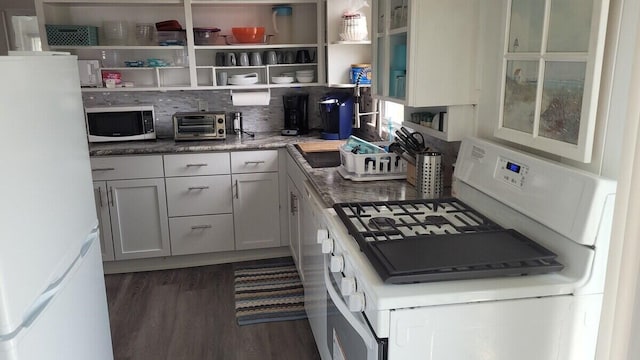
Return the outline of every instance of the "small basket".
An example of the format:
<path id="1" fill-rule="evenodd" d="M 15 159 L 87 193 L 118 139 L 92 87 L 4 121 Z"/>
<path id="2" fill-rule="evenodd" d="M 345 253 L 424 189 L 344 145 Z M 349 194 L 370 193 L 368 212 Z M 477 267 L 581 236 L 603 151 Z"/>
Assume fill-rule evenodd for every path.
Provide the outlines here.
<path id="1" fill-rule="evenodd" d="M 345 150 L 344 145 L 339 148 L 341 160 L 341 164 L 338 170 L 341 175 L 346 178 L 355 181 L 389 180 L 390 179 L 406 179 L 407 175 L 407 161 L 395 153 L 357 154 Z M 387 145 L 387 143 L 381 142 L 374 142 L 373 144 L 381 146 Z"/>
<path id="2" fill-rule="evenodd" d="M 45 25 L 47 40 L 49 45 L 78 46 L 98 46 L 98 28 L 94 26 L 82 25 Z"/>

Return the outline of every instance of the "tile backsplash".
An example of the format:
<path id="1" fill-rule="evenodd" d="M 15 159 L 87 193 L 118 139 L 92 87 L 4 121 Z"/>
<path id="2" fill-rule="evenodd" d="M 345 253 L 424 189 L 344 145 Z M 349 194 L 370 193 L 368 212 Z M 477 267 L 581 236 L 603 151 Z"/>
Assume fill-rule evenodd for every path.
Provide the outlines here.
<path id="1" fill-rule="evenodd" d="M 251 132 L 262 132 L 279 131 L 284 128 L 284 120 L 283 95 L 295 93 L 309 93 L 309 129 L 322 129 L 322 123 L 320 118 L 318 102 L 323 95 L 330 90 L 325 87 L 306 87 L 304 88 L 279 88 L 271 89 L 271 95 L 270 104 L 266 106 L 233 106 L 229 90 L 214 90 L 151 92 L 87 92 L 83 93 L 83 100 L 85 107 L 98 106 L 121 106 L 142 104 L 147 105 L 154 105 L 157 119 L 157 134 L 159 138 L 173 138 L 173 132 L 172 115 L 177 112 L 184 112 L 197 111 L 199 102 L 206 101 L 209 111 L 221 111 L 227 113 L 227 123 L 228 131 L 232 130 L 232 112 L 242 112 L 244 130 Z"/>

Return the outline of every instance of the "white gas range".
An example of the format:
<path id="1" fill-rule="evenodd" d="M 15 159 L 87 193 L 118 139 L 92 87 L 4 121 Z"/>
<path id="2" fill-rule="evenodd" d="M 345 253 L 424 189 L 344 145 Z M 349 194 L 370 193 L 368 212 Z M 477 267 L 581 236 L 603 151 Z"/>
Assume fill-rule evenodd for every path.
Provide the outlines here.
<path id="1" fill-rule="evenodd" d="M 307 302 L 312 305 L 309 318 L 322 356 L 337 359 L 536 359 L 592 359 L 594 355 L 602 298 L 616 183 L 596 176 L 478 139 L 466 139 L 462 142 L 454 176 L 454 197 L 439 205 L 429 200 L 413 201 L 337 204 L 331 209 L 324 209 L 317 241 L 323 255 L 308 259 L 309 263 L 323 264 L 321 275 L 308 281 L 318 283 L 323 279 L 326 291 L 310 291 Z M 326 312 L 318 312 L 318 297 L 326 300 Z M 488 245 L 490 252 L 477 244 Z"/>

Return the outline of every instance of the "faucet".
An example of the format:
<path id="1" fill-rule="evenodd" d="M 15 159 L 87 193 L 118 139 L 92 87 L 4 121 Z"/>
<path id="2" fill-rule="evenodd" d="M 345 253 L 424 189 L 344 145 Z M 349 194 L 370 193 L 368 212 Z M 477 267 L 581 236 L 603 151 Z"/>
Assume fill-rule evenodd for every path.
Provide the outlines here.
<path id="1" fill-rule="evenodd" d="M 355 101 L 354 102 L 355 121 L 354 128 L 361 128 L 360 116 L 377 115 L 379 116 L 379 101 L 376 100 L 374 103 L 374 111 L 370 112 L 360 112 L 360 103 L 361 95 L 360 91 L 361 86 L 360 83 L 360 79 L 364 72 L 360 72 L 357 77 L 354 92 Z"/>

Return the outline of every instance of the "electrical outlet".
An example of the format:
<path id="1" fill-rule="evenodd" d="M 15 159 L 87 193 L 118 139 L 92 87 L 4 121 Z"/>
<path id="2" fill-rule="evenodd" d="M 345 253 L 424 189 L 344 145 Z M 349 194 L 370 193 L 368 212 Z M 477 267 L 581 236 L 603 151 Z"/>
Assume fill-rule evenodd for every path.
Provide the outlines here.
<path id="1" fill-rule="evenodd" d="M 204 112 L 208 111 L 208 102 L 203 100 L 199 100 L 198 103 L 198 111 L 203 112 Z"/>

